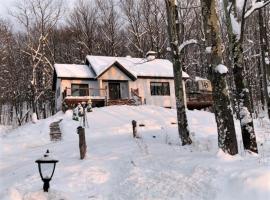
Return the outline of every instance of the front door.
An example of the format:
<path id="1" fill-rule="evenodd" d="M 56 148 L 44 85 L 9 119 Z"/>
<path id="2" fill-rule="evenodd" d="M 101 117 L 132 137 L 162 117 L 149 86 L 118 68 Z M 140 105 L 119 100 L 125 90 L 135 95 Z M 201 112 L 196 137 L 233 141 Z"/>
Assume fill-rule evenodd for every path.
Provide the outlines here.
<path id="1" fill-rule="evenodd" d="M 116 83 L 113 82 L 108 84 L 109 86 L 109 99 L 115 100 L 116 99 L 121 99 L 120 87 L 120 83 Z"/>

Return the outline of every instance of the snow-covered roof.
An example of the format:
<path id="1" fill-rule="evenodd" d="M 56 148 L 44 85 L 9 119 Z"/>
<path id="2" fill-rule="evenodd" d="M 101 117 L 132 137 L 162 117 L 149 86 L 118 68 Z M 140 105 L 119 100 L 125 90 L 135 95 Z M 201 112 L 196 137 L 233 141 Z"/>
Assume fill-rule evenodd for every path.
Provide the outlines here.
<path id="1" fill-rule="evenodd" d="M 95 78 L 95 76 L 91 69 L 90 70 L 89 66 L 85 65 L 65 64 L 55 64 L 54 67 L 56 71 L 57 77 L 64 78 Z"/>
<path id="2" fill-rule="evenodd" d="M 199 81 L 204 80 L 202 81 L 208 80 L 208 79 L 197 76 L 195 77 L 195 81 Z"/>
<path id="3" fill-rule="evenodd" d="M 140 76 L 149 77 L 174 77 L 172 64 L 169 60 L 163 59 L 156 59 L 149 61 L 144 58 L 121 57 L 119 57 L 97 56 L 88 55 L 86 58 L 91 65 L 97 76 L 97 77 L 103 73 L 116 62 L 118 63 L 134 76 L 136 77 Z M 183 77 L 188 79 L 189 75 L 187 73 L 183 72 Z"/>

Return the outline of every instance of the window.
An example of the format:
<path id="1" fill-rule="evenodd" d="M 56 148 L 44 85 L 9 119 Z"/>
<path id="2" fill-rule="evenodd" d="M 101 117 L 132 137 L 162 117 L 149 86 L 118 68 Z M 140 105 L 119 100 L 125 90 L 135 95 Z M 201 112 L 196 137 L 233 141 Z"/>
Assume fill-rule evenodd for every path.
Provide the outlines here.
<path id="1" fill-rule="evenodd" d="M 71 87 L 71 92 L 72 94 L 70 95 L 75 96 L 89 96 L 89 91 L 88 84 L 72 84 Z"/>
<path id="2" fill-rule="evenodd" d="M 151 82 L 150 85 L 151 95 L 154 96 L 170 96 L 170 89 L 169 82 Z"/>
<path id="3" fill-rule="evenodd" d="M 60 94 L 60 88 L 58 88 L 57 91 L 57 98 L 59 98 Z"/>

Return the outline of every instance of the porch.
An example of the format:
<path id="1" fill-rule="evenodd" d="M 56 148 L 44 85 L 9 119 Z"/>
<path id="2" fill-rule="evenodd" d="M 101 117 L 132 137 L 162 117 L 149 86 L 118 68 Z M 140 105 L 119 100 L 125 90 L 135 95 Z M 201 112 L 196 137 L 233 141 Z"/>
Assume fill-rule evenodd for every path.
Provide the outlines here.
<path id="1" fill-rule="evenodd" d="M 92 88 L 84 87 L 76 88 L 72 87 L 74 88 L 65 88 L 62 95 L 63 97 L 63 103 L 65 103 L 68 107 L 69 108 L 73 108 L 77 106 L 79 102 L 80 103 L 85 102 L 87 103 L 90 99 L 92 103 L 92 107 L 99 107 L 106 106 L 107 104 L 107 88 Z"/>
<path id="2" fill-rule="evenodd" d="M 63 98 L 63 103 L 67 105 L 69 107 L 67 108 L 72 108 L 76 107 L 79 103 L 85 102 L 87 103 L 90 99 L 92 103 L 92 107 L 99 107 L 115 105 L 140 105 L 142 104 L 142 100 L 140 96 L 139 97 L 139 92 L 140 91 L 131 89 L 130 94 L 129 96 L 129 93 L 128 88 L 126 84 L 122 84 L 115 82 L 107 82 L 107 83 L 104 88 L 98 89 L 100 88 L 90 88 L 81 86 L 77 88 L 71 87 L 73 88 L 65 88 L 65 89 L 62 94 Z M 130 98 L 128 97 L 131 96 Z"/>

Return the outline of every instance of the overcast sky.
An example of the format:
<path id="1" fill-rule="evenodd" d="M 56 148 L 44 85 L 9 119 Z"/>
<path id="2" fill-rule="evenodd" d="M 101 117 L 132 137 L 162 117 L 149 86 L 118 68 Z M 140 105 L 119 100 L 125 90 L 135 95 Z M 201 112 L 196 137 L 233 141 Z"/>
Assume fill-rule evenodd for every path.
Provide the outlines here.
<path id="1" fill-rule="evenodd" d="M 7 16 L 8 18 L 8 9 L 12 8 L 15 4 L 15 3 L 19 1 L 20 0 L 0 0 L 0 16 L 2 16 L 6 18 Z M 63 0 L 64 4 L 67 2 L 69 2 L 69 4 L 71 4 L 77 0 Z"/>
<path id="2" fill-rule="evenodd" d="M 14 0 L 0 0 L 0 15 L 2 16 L 6 16 L 7 14 L 7 9 L 13 6 L 14 4 Z"/>

